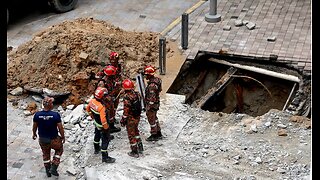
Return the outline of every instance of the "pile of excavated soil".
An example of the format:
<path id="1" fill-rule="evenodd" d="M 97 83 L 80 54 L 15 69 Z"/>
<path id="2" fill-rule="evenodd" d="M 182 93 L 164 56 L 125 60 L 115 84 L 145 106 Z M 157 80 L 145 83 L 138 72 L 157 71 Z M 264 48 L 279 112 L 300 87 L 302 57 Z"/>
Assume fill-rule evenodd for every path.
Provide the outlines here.
<path id="1" fill-rule="evenodd" d="M 82 103 L 85 97 L 93 92 L 95 83 L 94 74 L 99 71 L 109 62 L 108 56 L 111 51 L 119 52 L 120 60 L 124 66 L 123 69 L 126 77 L 134 78 L 138 69 L 147 64 L 155 65 L 158 58 L 158 53 L 159 49 L 158 44 L 159 34 L 152 32 L 131 32 L 125 31 L 106 22 L 89 18 L 80 18 L 73 21 L 67 21 L 50 27 L 36 34 L 31 41 L 27 42 L 8 54 L 9 62 L 7 66 L 8 70 L 7 79 L 7 88 L 10 89 L 20 86 L 26 89 L 34 88 L 38 89 L 47 88 L 56 92 L 71 92 L 70 97 L 64 102 L 67 104 L 78 104 Z M 168 45 L 167 52 L 170 48 Z"/>

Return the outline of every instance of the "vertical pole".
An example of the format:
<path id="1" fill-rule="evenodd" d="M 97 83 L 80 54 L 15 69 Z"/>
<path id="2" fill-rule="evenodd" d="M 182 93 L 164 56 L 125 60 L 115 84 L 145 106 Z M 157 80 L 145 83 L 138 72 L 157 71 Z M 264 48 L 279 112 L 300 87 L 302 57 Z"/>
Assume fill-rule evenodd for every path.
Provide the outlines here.
<path id="1" fill-rule="evenodd" d="M 221 21 L 221 15 L 217 14 L 217 0 L 210 0 L 210 4 L 209 6 L 210 8 L 209 11 L 210 12 L 205 15 L 205 20 L 208 22 L 217 22 Z"/>
<path id="2" fill-rule="evenodd" d="M 209 14 L 212 15 L 216 15 L 217 13 L 217 0 L 210 0 L 210 7 Z"/>
<path id="3" fill-rule="evenodd" d="M 188 45 L 188 15 L 187 13 L 183 13 L 182 15 L 181 34 L 182 38 L 181 36 L 181 45 L 182 49 L 187 49 Z"/>
<path id="4" fill-rule="evenodd" d="M 161 75 L 165 75 L 166 71 L 166 38 L 164 37 L 160 37 L 159 40 L 159 61 L 160 73 Z"/>

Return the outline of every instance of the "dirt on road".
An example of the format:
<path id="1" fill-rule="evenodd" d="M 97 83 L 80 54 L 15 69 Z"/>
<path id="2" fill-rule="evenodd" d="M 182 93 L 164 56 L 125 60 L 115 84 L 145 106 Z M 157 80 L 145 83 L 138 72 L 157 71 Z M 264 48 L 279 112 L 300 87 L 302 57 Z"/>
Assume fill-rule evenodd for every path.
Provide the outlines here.
<path id="1" fill-rule="evenodd" d="M 115 51 L 119 53 L 120 59 L 124 67 L 124 75 L 130 78 L 134 78 L 138 69 L 147 64 L 155 65 L 158 58 L 158 44 L 159 34 L 150 32 L 131 32 L 125 31 L 106 22 L 89 18 L 80 18 L 73 21 L 67 21 L 50 27 L 36 34 L 32 40 L 18 47 L 16 50 L 8 51 L 8 60 L 9 58 L 7 80 L 8 78 L 7 88 L 12 89 L 19 86 L 27 89 L 38 89 L 47 88 L 58 93 L 65 93 L 70 92 L 71 94 L 65 102 L 66 105 L 71 104 L 79 104 L 83 102 L 83 98 L 94 91 L 94 74 L 101 70 L 109 61 L 108 56 L 111 51 Z M 167 45 L 167 52 L 170 53 L 170 45 Z"/>

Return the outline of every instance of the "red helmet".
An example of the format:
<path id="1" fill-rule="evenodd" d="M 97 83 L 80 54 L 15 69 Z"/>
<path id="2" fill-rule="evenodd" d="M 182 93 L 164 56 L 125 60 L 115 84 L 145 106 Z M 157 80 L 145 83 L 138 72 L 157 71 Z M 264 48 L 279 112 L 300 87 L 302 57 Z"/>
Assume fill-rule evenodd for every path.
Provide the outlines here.
<path id="1" fill-rule="evenodd" d="M 105 67 L 103 71 L 104 71 L 104 72 L 107 76 L 114 75 L 116 74 L 117 68 L 111 65 L 109 65 Z"/>
<path id="2" fill-rule="evenodd" d="M 124 81 L 123 79 L 122 86 L 124 90 L 129 90 L 134 88 L 134 83 L 129 79 L 125 79 Z"/>
<path id="3" fill-rule="evenodd" d="M 144 74 L 153 75 L 154 75 L 156 70 L 155 67 L 151 66 L 152 65 L 149 65 L 145 66 L 144 70 Z"/>
<path id="4" fill-rule="evenodd" d="M 97 99 L 101 99 L 106 95 L 108 94 L 108 90 L 106 88 L 102 87 L 98 87 L 95 92 L 94 95 L 95 98 Z"/>
<path id="5" fill-rule="evenodd" d="M 119 54 L 116 52 L 111 52 L 109 56 L 109 60 L 118 60 L 119 58 Z"/>

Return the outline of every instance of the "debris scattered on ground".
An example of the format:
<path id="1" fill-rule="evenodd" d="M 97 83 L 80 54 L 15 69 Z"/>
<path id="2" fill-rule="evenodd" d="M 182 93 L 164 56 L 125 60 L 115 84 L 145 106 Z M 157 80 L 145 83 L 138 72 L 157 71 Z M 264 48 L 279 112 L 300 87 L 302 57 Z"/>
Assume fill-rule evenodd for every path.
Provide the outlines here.
<path id="1" fill-rule="evenodd" d="M 10 89 L 21 87 L 32 92 L 37 92 L 53 96 L 70 94 L 64 105 L 72 104 L 76 105 L 82 103 L 85 97 L 94 91 L 94 74 L 99 71 L 109 62 L 108 56 L 111 51 L 115 51 L 119 53 L 120 59 L 124 65 L 123 69 L 126 77 L 134 78 L 138 69 L 142 67 L 146 64 L 155 64 L 158 58 L 158 42 L 159 34 L 150 32 L 131 32 L 125 31 L 106 22 L 89 18 L 80 18 L 73 21 L 66 21 L 60 24 L 54 25 L 36 34 L 32 40 L 9 52 L 7 57 L 9 58 L 7 78 L 7 88 Z M 167 51 L 170 52 L 170 47 L 167 47 Z"/>

